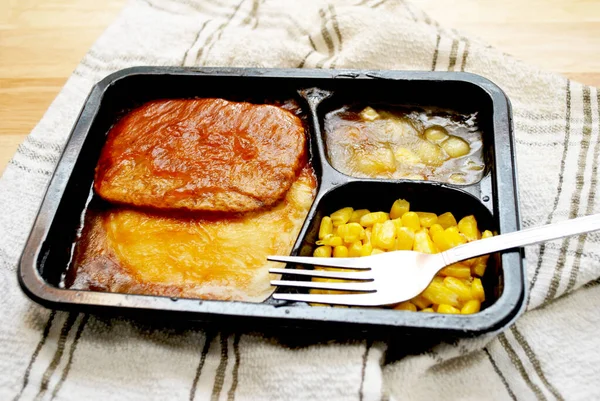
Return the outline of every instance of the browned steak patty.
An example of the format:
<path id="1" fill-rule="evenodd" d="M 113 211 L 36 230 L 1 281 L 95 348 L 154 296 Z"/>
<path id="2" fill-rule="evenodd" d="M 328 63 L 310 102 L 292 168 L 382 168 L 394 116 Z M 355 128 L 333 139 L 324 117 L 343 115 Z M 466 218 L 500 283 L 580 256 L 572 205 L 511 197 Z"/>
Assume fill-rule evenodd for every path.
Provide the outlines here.
<path id="1" fill-rule="evenodd" d="M 178 99 L 152 101 L 128 113 L 110 131 L 96 169 L 95 190 L 103 198 L 113 202 L 162 209 L 183 209 L 197 211 L 243 212 L 270 206 L 282 198 L 295 180 L 305 161 L 305 133 L 301 120 L 292 113 L 277 106 L 235 102 L 219 99 Z"/>

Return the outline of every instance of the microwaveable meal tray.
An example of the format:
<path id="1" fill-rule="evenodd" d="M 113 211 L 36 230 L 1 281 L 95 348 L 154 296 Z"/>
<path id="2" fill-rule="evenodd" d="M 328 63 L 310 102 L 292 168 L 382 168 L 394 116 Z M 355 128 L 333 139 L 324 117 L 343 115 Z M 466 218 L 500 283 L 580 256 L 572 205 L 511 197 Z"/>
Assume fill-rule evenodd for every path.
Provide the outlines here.
<path id="1" fill-rule="evenodd" d="M 483 279 L 487 299 L 479 313 L 471 315 L 454 315 L 410 312 L 376 308 L 346 308 L 312 307 L 306 304 L 277 301 L 270 298 L 262 303 L 200 300 L 62 289 L 60 283 L 69 265 L 75 240 L 93 183 L 95 167 L 108 130 L 123 113 L 150 100 L 174 98 L 215 97 L 261 103 L 266 99 L 277 100 L 296 99 L 308 117 L 309 150 L 312 164 L 318 178 L 317 194 L 292 251 L 295 255 L 310 255 L 315 245 L 320 219 L 341 207 L 368 208 L 372 210 L 388 210 L 395 199 L 404 198 L 411 202 L 411 209 L 439 213 L 450 211 L 458 218 L 473 213 L 480 226 L 502 234 L 518 230 L 520 225 L 510 102 L 502 90 L 485 78 L 469 73 L 453 72 L 209 68 L 134 67 L 113 73 L 94 86 L 78 118 L 46 193 L 21 259 L 18 274 L 21 287 L 31 299 L 49 308 L 122 314 L 215 322 L 254 321 L 253 325 L 347 327 L 361 330 L 400 329 L 407 333 L 416 332 L 461 335 L 473 335 L 502 329 L 518 315 L 524 305 L 525 289 L 522 250 L 512 250 L 492 257 Z M 355 102 L 442 108 L 462 113 L 477 113 L 477 123 L 483 134 L 483 156 L 485 167 L 482 179 L 473 185 L 454 185 L 425 181 L 354 178 L 341 173 L 329 164 L 323 130 L 325 114 L 339 106 Z M 300 291 L 296 289 L 279 288 L 275 291 Z"/>

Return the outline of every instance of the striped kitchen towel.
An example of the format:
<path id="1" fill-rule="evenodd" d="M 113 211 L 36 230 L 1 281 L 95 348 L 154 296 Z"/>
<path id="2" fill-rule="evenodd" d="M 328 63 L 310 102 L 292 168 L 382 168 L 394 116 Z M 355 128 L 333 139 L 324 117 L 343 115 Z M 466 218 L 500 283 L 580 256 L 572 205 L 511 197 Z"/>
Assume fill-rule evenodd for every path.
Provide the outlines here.
<path id="1" fill-rule="evenodd" d="M 251 332 L 218 332 L 179 325 L 175 327 L 84 314 L 50 311 L 33 304 L 20 291 L 16 277 L 17 262 L 42 196 L 72 126 L 92 85 L 113 71 L 135 65 L 342 68 L 470 71 L 490 78 L 506 91 L 513 103 L 523 224 L 527 227 L 600 212 L 600 198 L 597 193 L 600 140 L 600 91 L 538 70 L 457 32 L 440 26 L 412 4 L 401 0 L 320 1 L 242 0 L 131 0 L 116 20 L 88 52 L 36 128 L 20 146 L 0 182 L 0 400 L 313 400 L 455 400 L 600 399 L 600 349 L 596 334 L 600 329 L 600 235 L 595 233 L 527 248 L 528 311 L 502 334 L 435 345 L 425 353 L 415 353 L 407 339 L 399 338 L 388 343 L 365 341 L 326 341 L 289 333 L 269 337 Z"/>

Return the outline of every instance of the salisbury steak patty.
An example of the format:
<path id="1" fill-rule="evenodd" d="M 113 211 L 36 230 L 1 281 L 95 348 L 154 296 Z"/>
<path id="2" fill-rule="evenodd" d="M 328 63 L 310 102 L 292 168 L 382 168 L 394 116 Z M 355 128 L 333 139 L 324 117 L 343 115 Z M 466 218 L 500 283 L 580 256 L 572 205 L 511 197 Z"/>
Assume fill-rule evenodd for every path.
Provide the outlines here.
<path id="1" fill-rule="evenodd" d="M 163 209 L 184 209 L 198 211 L 214 211 L 237 212 L 254 210 L 274 204 L 287 192 L 305 161 L 305 133 L 300 119 L 290 112 L 276 106 L 227 101 L 222 99 L 180 99 L 152 101 L 128 113 L 110 131 L 96 170 L 95 190 L 103 199 L 126 204 Z"/>

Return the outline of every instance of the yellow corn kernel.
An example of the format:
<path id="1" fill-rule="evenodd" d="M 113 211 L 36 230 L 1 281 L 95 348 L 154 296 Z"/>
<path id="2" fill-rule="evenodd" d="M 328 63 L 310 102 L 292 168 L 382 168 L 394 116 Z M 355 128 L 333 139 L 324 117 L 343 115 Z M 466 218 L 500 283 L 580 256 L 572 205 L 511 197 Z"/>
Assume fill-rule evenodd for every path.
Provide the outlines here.
<path id="1" fill-rule="evenodd" d="M 485 294 L 481 279 L 477 278 L 475 278 L 472 283 L 471 285 L 471 289 L 472 297 L 482 302 L 485 301 Z"/>
<path id="2" fill-rule="evenodd" d="M 476 258 L 476 262 L 471 267 L 473 274 L 479 277 L 483 277 L 485 273 L 487 267 L 487 263 L 489 256 L 490 255 L 486 255 Z"/>
<path id="3" fill-rule="evenodd" d="M 377 248 L 374 248 L 373 250 L 372 248 L 371 255 L 375 255 L 384 253 L 386 252 L 382 250 Z"/>
<path id="4" fill-rule="evenodd" d="M 489 238 L 494 236 L 494 235 L 490 230 L 486 230 L 482 233 L 481 238 L 482 239 L 484 239 Z"/>
<path id="5" fill-rule="evenodd" d="M 460 305 L 460 302 L 457 294 L 445 286 L 443 282 L 433 280 L 421 295 L 428 300 L 435 304 L 446 304 L 451 305 L 457 307 Z"/>
<path id="6" fill-rule="evenodd" d="M 481 235 L 477 227 L 477 223 L 475 218 L 472 214 L 463 218 L 459 221 L 458 226 L 459 232 L 466 236 L 468 241 L 473 241 L 479 239 Z"/>
<path id="7" fill-rule="evenodd" d="M 420 312 L 430 313 L 434 313 L 436 311 L 432 308 L 424 308 L 426 309 L 422 309 Z"/>
<path id="8" fill-rule="evenodd" d="M 390 218 L 393 219 L 401 218 L 403 214 L 404 214 L 410 210 L 410 203 L 407 201 L 403 199 L 397 199 L 393 204 L 390 211 Z"/>
<path id="9" fill-rule="evenodd" d="M 444 229 L 440 224 L 436 223 L 429 227 L 429 233 L 432 238 L 436 233 L 440 233 L 444 231 Z"/>
<path id="10" fill-rule="evenodd" d="M 362 252 L 363 246 L 361 241 L 354 241 L 348 248 L 348 256 L 351 257 L 358 257 L 362 256 Z"/>
<path id="11" fill-rule="evenodd" d="M 327 235 L 329 235 L 333 234 L 333 226 L 331 218 L 327 216 L 325 216 L 321 221 L 318 238 L 320 239 L 324 239 Z"/>
<path id="12" fill-rule="evenodd" d="M 461 312 L 460 310 L 453 306 L 446 304 L 440 304 L 437 309 L 437 313 L 450 314 L 460 314 Z"/>
<path id="13" fill-rule="evenodd" d="M 427 227 L 428 228 L 437 223 L 438 218 L 436 214 L 435 213 L 423 212 L 416 212 L 416 213 L 419 217 L 419 221 L 421 226 L 423 227 Z"/>
<path id="14" fill-rule="evenodd" d="M 381 226 L 382 228 L 383 223 L 376 222 L 371 228 L 371 232 L 370 241 L 372 243 L 373 247 L 379 247 L 379 244 L 377 243 L 377 239 L 380 234 Z"/>
<path id="15" fill-rule="evenodd" d="M 386 250 L 389 250 L 393 248 L 395 244 L 395 239 L 396 235 L 394 223 L 390 220 L 388 220 L 383 223 L 377 223 L 373 226 L 373 230 L 371 239 L 373 246 Z"/>
<path id="16" fill-rule="evenodd" d="M 332 253 L 332 247 L 330 246 L 319 246 L 314 250 L 313 255 L 315 257 L 331 257 Z"/>
<path id="17" fill-rule="evenodd" d="M 407 212 L 402 216 L 401 220 L 404 227 L 407 227 L 415 231 L 419 230 L 421 227 L 419 217 L 415 212 Z"/>
<path id="18" fill-rule="evenodd" d="M 438 274 L 445 276 L 449 276 L 458 278 L 463 279 L 468 279 L 471 275 L 471 269 L 467 266 L 461 263 L 456 263 L 451 265 L 447 266 L 440 270 Z"/>
<path id="19" fill-rule="evenodd" d="M 397 234 L 394 250 L 412 250 L 414 245 L 415 233 L 410 229 L 406 227 L 400 227 L 397 231 L 396 236 Z"/>
<path id="20" fill-rule="evenodd" d="M 423 228 L 415 233 L 413 248 L 414 251 L 431 254 L 439 252 L 429 236 L 427 229 Z"/>
<path id="21" fill-rule="evenodd" d="M 460 234 L 456 226 L 453 226 L 445 229 L 443 233 L 438 233 L 434 235 L 433 240 L 434 244 L 438 247 L 440 251 L 445 251 L 456 246 L 463 244 L 467 242 Z"/>
<path id="22" fill-rule="evenodd" d="M 346 224 L 350 219 L 350 216 L 351 218 L 353 212 L 353 208 L 349 207 L 345 207 L 345 208 L 340 209 L 331 214 L 330 217 L 332 221 L 333 226 L 336 227 L 342 224 Z"/>
<path id="23" fill-rule="evenodd" d="M 360 224 L 364 227 L 368 227 L 372 226 L 376 223 L 382 223 L 388 220 L 388 214 L 384 212 L 373 212 L 363 215 L 360 219 Z"/>
<path id="24" fill-rule="evenodd" d="M 401 218 L 398 218 L 390 220 L 394 223 L 396 231 L 397 233 L 398 231 L 402 226 Z"/>
<path id="25" fill-rule="evenodd" d="M 456 220 L 452 213 L 448 212 L 447 212 L 438 216 L 438 224 L 439 224 L 445 229 L 452 226 L 456 226 L 457 224 Z"/>
<path id="26" fill-rule="evenodd" d="M 463 264 L 470 267 L 477 261 L 477 256 L 476 258 L 466 259 L 460 262 Z"/>
<path id="27" fill-rule="evenodd" d="M 473 299 L 468 301 L 467 301 L 461 309 L 461 314 L 471 314 L 476 313 L 480 311 L 481 304 L 479 300 Z"/>
<path id="28" fill-rule="evenodd" d="M 417 307 L 413 304 L 410 302 L 406 301 L 395 305 L 393 308 L 395 310 L 402 310 L 415 312 L 417 311 Z"/>
<path id="29" fill-rule="evenodd" d="M 343 245 L 339 245 L 341 246 L 335 246 L 333 249 L 333 257 L 342 258 L 348 257 L 349 252 L 347 247 Z"/>
<path id="30" fill-rule="evenodd" d="M 338 225 L 337 231 L 338 235 L 342 238 L 345 243 L 352 243 L 365 238 L 365 234 L 364 229 L 359 223 L 350 223 L 346 224 Z"/>
<path id="31" fill-rule="evenodd" d="M 474 298 L 471 292 L 471 288 L 464 284 L 461 280 L 454 277 L 449 276 L 444 278 L 444 285 L 458 295 L 459 300 L 464 302 L 470 300 Z"/>
<path id="32" fill-rule="evenodd" d="M 321 240 L 317 241 L 316 244 L 319 245 L 338 246 L 343 244 L 343 241 L 341 237 L 332 235 L 333 234 L 328 234 L 326 237 Z"/>
<path id="33" fill-rule="evenodd" d="M 367 214 L 371 212 L 367 209 L 360 209 L 358 210 L 354 210 L 349 221 L 351 223 L 359 223 L 362 216 L 366 215 Z"/>
<path id="34" fill-rule="evenodd" d="M 368 256 L 372 254 L 373 248 L 371 243 L 369 242 L 367 243 L 363 243 L 360 256 Z"/>
<path id="35" fill-rule="evenodd" d="M 417 308 L 421 309 L 425 309 L 432 305 L 432 302 L 420 295 L 417 296 L 409 301 L 418 307 Z"/>

